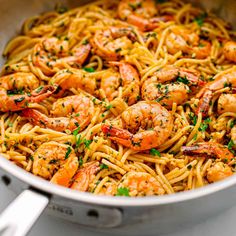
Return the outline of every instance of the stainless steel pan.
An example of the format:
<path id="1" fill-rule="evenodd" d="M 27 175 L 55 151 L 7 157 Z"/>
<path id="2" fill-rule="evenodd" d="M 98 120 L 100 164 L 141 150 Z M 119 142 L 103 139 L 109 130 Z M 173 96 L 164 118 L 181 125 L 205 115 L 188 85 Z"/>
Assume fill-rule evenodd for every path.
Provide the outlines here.
<path id="1" fill-rule="evenodd" d="M 15 200 L 0 216 L 0 235 L 9 236 L 25 236 L 44 209 L 50 214 L 78 224 L 82 227 L 88 227 L 97 231 L 101 231 L 110 235 L 157 235 L 157 233 L 166 233 L 181 228 L 190 226 L 213 215 L 218 213 L 234 204 L 236 199 L 236 175 L 223 181 L 192 191 L 165 196 L 155 197 L 136 198 L 116 197 L 107 197 L 97 196 L 87 193 L 78 192 L 58 186 L 52 184 L 29 173 L 14 165 L 0 156 L 0 181 L 20 195 Z M 0 52 L 8 40 L 18 32 L 24 19 L 33 15 L 52 9 L 56 2 L 62 2 L 70 6 L 83 4 L 86 1 L 32 0 L 0 0 L 1 11 L 0 26 L 1 37 L 0 46 Z M 195 0 L 195 3 L 201 4 L 205 8 L 214 10 L 222 17 L 234 24 L 236 21 L 235 13 L 236 5 L 236 0 L 203 0 L 201 1 Z M 3 64 L 2 58 L 0 63 Z"/>

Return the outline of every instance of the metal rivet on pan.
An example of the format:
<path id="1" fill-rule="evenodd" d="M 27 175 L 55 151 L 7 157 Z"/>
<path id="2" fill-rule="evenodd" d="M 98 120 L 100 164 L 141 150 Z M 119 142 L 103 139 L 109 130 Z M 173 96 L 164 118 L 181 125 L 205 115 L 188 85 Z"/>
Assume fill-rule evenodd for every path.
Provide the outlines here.
<path id="1" fill-rule="evenodd" d="M 2 182 L 7 186 L 10 185 L 11 181 L 11 180 L 7 175 L 6 177 L 5 175 L 1 177 Z"/>
<path id="2" fill-rule="evenodd" d="M 99 214 L 97 210 L 91 209 L 93 210 L 89 210 L 87 213 L 87 216 L 93 218 L 98 218 L 99 216 Z"/>

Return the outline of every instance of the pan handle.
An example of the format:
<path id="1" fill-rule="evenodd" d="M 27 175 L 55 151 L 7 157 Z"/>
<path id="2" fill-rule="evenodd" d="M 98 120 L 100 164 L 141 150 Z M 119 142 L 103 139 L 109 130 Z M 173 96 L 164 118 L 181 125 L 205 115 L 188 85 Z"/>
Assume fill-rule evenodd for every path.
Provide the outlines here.
<path id="1" fill-rule="evenodd" d="M 47 206 L 49 202 L 49 197 L 32 190 L 24 190 L 0 215 L 0 236 L 25 236 L 39 217 L 43 211 Z"/>

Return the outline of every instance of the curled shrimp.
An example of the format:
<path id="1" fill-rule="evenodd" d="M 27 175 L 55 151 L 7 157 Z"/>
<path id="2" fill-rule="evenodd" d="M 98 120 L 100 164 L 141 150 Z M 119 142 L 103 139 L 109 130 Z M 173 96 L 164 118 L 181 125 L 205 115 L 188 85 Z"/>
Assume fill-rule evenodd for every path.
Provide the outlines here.
<path id="1" fill-rule="evenodd" d="M 80 191 L 87 191 L 90 185 L 95 177 L 95 174 L 100 170 L 99 163 L 100 162 L 94 161 L 84 164 L 83 168 L 79 169 L 75 176 L 74 176 L 72 185 L 69 187 L 72 189 Z"/>
<path id="2" fill-rule="evenodd" d="M 145 31 L 150 31 L 158 27 L 159 27 L 160 22 L 164 22 L 168 21 L 173 20 L 173 17 L 168 15 L 162 16 L 157 17 L 157 13 L 158 13 L 155 1 L 151 0 L 123 0 L 119 2 L 118 11 L 119 19 L 127 21 L 130 24 L 134 25 L 140 29 L 138 30 Z"/>
<path id="3" fill-rule="evenodd" d="M 70 52 L 69 48 L 69 44 L 67 40 L 59 40 L 59 39 L 55 37 L 51 37 L 43 40 L 39 43 L 35 45 L 33 52 L 32 61 L 35 66 L 40 68 L 44 74 L 48 75 L 52 75 L 55 74 L 58 70 L 63 68 L 63 63 L 67 63 L 71 65 L 79 64 L 80 65 L 84 63 L 88 56 L 90 52 L 91 47 L 89 44 L 85 45 L 83 45 L 73 48 Z"/>
<path id="4" fill-rule="evenodd" d="M 102 130 L 110 139 L 115 141 L 118 143 L 137 151 L 147 150 L 153 148 L 157 147 L 164 143 L 167 140 L 171 133 L 173 125 L 173 119 L 171 114 L 163 107 L 159 103 L 153 102 L 149 102 L 141 101 L 129 107 L 123 112 L 119 118 L 119 127 L 114 126 L 105 124 L 102 125 Z"/>
<path id="5" fill-rule="evenodd" d="M 59 99 L 53 104 L 51 112 L 52 118 L 45 115 L 38 111 L 34 109 L 26 109 L 21 112 L 21 116 L 25 117 L 32 123 L 41 127 L 48 128 L 58 131 L 62 132 L 66 130 L 72 131 L 76 129 L 83 130 L 90 122 L 94 113 L 94 106 L 92 101 L 87 97 L 83 95 L 75 95 Z"/>
<path id="6" fill-rule="evenodd" d="M 231 134 L 230 132 L 232 143 L 233 141 L 233 148 L 236 149 L 236 127 L 234 124 L 234 126 L 231 130 Z"/>
<path id="7" fill-rule="evenodd" d="M 218 113 L 221 114 L 227 112 L 236 113 L 236 94 L 221 94 L 218 100 L 217 109 L 218 107 Z M 233 147 L 236 148 L 236 126 L 234 125 L 231 130 L 230 135 L 231 136 L 231 140 L 233 143 Z"/>
<path id="8" fill-rule="evenodd" d="M 231 153 L 228 149 L 228 148 L 221 144 L 214 142 L 203 142 L 201 143 L 197 143 L 191 146 L 184 146 L 182 147 L 182 151 L 184 155 L 195 156 L 201 156 L 219 159 L 221 160 L 225 160 L 223 161 L 229 163 L 234 157 L 233 153 Z"/>
<path id="9" fill-rule="evenodd" d="M 197 109 L 197 113 L 202 113 L 203 117 L 206 117 L 208 114 L 208 112 L 210 105 L 211 100 L 214 94 L 217 90 L 224 89 L 222 88 L 228 87 L 231 89 L 236 87 L 236 67 L 233 67 L 233 68 L 226 71 L 227 72 L 222 73 L 219 75 L 215 76 L 214 81 L 207 83 L 200 91 L 196 96 L 196 97 L 200 99 L 199 104 Z"/>
<path id="10" fill-rule="evenodd" d="M 63 70 L 55 74 L 50 81 L 50 84 L 56 85 L 58 88 L 56 92 L 56 94 L 59 98 L 66 90 L 68 90 L 72 88 L 77 89 L 81 89 L 91 94 L 94 94 L 97 85 L 96 84 L 96 79 L 90 76 L 91 77 L 86 76 L 86 72 L 81 70 L 75 69 L 71 69 L 73 70 Z"/>
<path id="11" fill-rule="evenodd" d="M 73 148 L 68 145 L 62 144 L 52 141 L 51 142 L 43 143 L 36 151 L 33 156 L 34 161 L 33 164 L 33 174 L 43 177 L 45 179 L 50 180 L 50 182 L 67 187 L 69 187 L 71 183 L 72 179 L 75 174 L 77 170 L 79 165 L 78 163 L 78 159 L 75 154 Z"/>
<path id="12" fill-rule="evenodd" d="M 218 109 L 218 113 L 221 114 L 227 112 L 231 112 L 236 113 L 236 94 L 221 94 L 218 100 L 217 109 Z"/>
<path id="13" fill-rule="evenodd" d="M 223 53 L 226 59 L 228 60 L 236 63 L 236 42 L 234 41 L 230 41 L 226 42 L 223 46 Z"/>
<path id="14" fill-rule="evenodd" d="M 91 44 L 95 53 L 104 59 L 110 61 L 116 61 L 120 59 L 122 55 L 119 53 L 124 50 L 131 49 L 132 47 L 132 42 L 136 40 L 136 36 L 133 32 L 131 28 L 111 27 L 110 27 L 106 30 L 97 30 L 91 42 Z"/>
<path id="15" fill-rule="evenodd" d="M 120 86 L 122 86 L 123 91 L 122 92 L 122 97 L 128 104 L 129 105 L 136 103 L 139 97 L 140 89 L 140 85 L 139 87 L 140 81 L 139 74 L 135 68 L 129 64 L 124 62 L 113 62 L 109 64 L 116 65 L 119 67 L 119 73 L 112 73 L 108 72 L 108 73 L 104 75 L 101 81 L 101 88 L 105 93 L 105 94 L 109 101 L 113 100 L 118 95 L 118 91 L 117 91 Z"/>
<path id="16" fill-rule="evenodd" d="M 174 66 L 167 66 L 155 73 L 155 75 L 145 81 L 142 86 L 142 98 L 147 101 L 151 101 L 156 100 L 162 105 L 171 110 L 173 103 L 179 104 L 183 104 L 187 100 L 189 96 L 190 88 L 193 89 L 193 87 L 201 86 L 205 83 L 200 79 L 200 75 L 196 71 Z"/>
<path id="17" fill-rule="evenodd" d="M 195 33 L 190 31 L 190 30 L 182 28 L 173 28 L 170 33 L 166 39 L 166 43 L 168 51 L 172 55 L 180 51 L 181 51 L 185 54 L 189 55 L 192 57 L 199 59 L 203 59 L 209 56 L 210 55 L 211 47 L 211 43 L 205 40 L 200 40 L 199 36 Z"/>
<path id="18" fill-rule="evenodd" d="M 127 188 L 129 191 L 129 196 L 133 197 L 134 196 L 141 196 L 158 195 L 162 195 L 166 192 L 165 191 L 158 181 L 148 173 L 140 172 L 136 172 L 132 171 L 134 172 L 129 172 L 123 176 L 119 185 L 118 184 L 118 188 Z"/>
<path id="19" fill-rule="evenodd" d="M 28 107 L 32 103 L 37 103 L 43 100 L 52 95 L 52 93 L 56 91 L 56 87 L 47 85 L 48 86 L 42 86 L 38 87 L 39 83 L 38 79 L 31 73 L 18 72 L 13 74 L 7 75 L 0 78 L 0 101 L 1 99 L 0 108 L 0 112 L 15 111 L 19 111 L 23 109 Z"/>
<path id="20" fill-rule="evenodd" d="M 103 186 L 101 190 L 99 192 L 100 195 L 113 196 L 114 196 L 118 193 L 117 192 L 118 183 L 114 182 L 106 182 Z"/>
<path id="21" fill-rule="evenodd" d="M 213 182 L 219 181 L 224 179 L 232 175 L 233 175 L 233 173 L 230 167 L 226 164 L 222 162 L 216 162 L 214 165 L 207 169 L 207 180 L 212 183 Z"/>

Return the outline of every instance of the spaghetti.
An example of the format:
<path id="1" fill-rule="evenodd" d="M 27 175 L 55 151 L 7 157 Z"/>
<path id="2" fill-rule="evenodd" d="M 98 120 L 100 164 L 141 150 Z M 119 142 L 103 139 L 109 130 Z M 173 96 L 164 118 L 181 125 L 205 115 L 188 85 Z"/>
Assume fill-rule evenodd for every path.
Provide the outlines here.
<path id="1" fill-rule="evenodd" d="M 225 178 L 232 175 L 235 170 L 236 118 L 235 92 L 236 84 L 236 70 L 234 66 L 236 59 L 236 44 L 234 40 L 235 34 L 230 25 L 215 15 L 178 0 L 166 1 L 139 0 L 105 1 L 101 0 L 70 10 L 58 5 L 55 10 L 26 20 L 22 28 L 22 34 L 9 42 L 3 53 L 7 58 L 0 80 L 0 129 L 1 136 L 0 151 L 1 155 L 25 170 L 57 184 L 80 191 L 85 191 L 97 194 L 117 196 L 140 196 L 169 194 L 194 189 Z"/>

